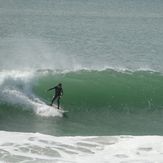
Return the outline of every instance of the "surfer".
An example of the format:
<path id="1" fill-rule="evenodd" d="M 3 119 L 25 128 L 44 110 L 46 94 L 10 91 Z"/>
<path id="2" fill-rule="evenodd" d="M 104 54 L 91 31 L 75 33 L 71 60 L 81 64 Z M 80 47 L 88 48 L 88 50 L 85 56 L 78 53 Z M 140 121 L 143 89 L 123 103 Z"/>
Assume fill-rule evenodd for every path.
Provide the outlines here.
<path id="1" fill-rule="evenodd" d="M 63 92 L 62 85 L 60 82 L 58 85 L 54 87 L 47 90 L 48 91 L 55 89 L 55 95 L 54 95 L 50 105 L 52 106 L 53 102 L 57 99 L 58 108 L 59 110 L 60 103 L 60 99 L 62 95 L 63 97 Z"/>

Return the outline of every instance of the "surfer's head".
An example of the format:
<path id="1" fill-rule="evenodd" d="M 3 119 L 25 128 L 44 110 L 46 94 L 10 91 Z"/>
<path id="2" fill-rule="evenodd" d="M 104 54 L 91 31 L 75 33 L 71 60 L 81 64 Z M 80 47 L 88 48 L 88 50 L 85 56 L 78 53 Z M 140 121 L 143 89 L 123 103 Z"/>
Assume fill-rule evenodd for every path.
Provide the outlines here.
<path id="1" fill-rule="evenodd" d="M 58 86 L 62 87 L 62 84 L 60 83 L 59 82 Z"/>

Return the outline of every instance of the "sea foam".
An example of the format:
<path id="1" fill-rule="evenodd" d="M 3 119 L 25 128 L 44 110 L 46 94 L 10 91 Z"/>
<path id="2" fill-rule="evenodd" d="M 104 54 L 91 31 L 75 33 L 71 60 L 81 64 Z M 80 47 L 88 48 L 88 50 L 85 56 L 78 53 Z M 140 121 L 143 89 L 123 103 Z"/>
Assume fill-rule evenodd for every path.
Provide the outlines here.
<path id="1" fill-rule="evenodd" d="M 163 161 L 163 136 L 93 136 L 89 136 L 81 137 L 83 136 L 67 137 L 59 137 L 41 134 L 39 133 L 24 133 L 12 132 L 0 131 L 0 156 L 1 154 L 0 161 L 5 162 L 48 162 L 70 163 L 107 163 L 105 162 L 113 163 L 155 163 L 153 162 L 162 163 Z"/>
<path id="2" fill-rule="evenodd" d="M 7 103 L 11 105 L 18 105 L 22 106 L 23 109 L 32 109 L 37 115 L 49 117 L 47 116 L 62 116 L 62 113 L 57 110 L 57 106 L 52 107 L 47 105 L 47 104 L 34 94 L 32 90 L 32 86 L 35 79 L 34 78 L 34 72 L 32 71 L 1 71 L 0 74 L 0 82 L 1 92 L 0 90 L 1 103 Z"/>

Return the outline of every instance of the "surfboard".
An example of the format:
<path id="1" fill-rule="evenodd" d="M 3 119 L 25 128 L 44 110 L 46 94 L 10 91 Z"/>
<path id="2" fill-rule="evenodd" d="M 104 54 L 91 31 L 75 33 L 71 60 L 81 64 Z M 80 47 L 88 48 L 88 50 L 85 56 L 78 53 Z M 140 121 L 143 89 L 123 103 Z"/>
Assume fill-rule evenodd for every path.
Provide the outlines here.
<path id="1" fill-rule="evenodd" d="M 58 111 L 58 112 L 63 113 L 67 113 L 68 111 L 63 109 L 61 106 L 59 110 L 55 104 L 51 105 L 53 106 L 49 105 L 52 107 Z"/>

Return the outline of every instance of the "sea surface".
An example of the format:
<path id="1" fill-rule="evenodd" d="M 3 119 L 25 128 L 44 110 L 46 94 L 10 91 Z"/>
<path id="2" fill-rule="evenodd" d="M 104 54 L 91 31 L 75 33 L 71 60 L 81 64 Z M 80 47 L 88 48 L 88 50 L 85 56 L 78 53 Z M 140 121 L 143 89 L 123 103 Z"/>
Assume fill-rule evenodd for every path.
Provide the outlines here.
<path id="1" fill-rule="evenodd" d="M 157 0 L 46 0 L 0 0 L 0 162 L 5 163 L 41 163 L 129 163 L 163 163 L 163 158 L 163 54 L 163 0 Z M 47 92 L 48 89 L 54 86 L 61 82 L 63 85 L 64 95 L 61 99 L 61 108 L 67 111 L 63 114 L 53 107 L 48 106 L 55 92 Z"/>

